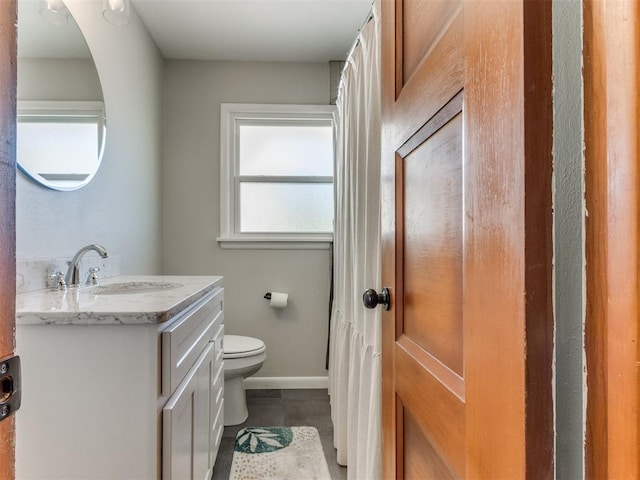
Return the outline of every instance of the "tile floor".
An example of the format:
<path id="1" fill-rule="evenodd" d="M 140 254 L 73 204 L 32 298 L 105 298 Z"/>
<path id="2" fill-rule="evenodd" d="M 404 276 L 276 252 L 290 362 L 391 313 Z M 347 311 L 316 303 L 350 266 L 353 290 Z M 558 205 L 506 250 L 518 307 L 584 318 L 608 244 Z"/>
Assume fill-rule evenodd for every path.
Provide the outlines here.
<path id="1" fill-rule="evenodd" d="M 245 423 L 237 426 L 225 427 L 213 474 L 212 480 L 228 480 L 232 461 L 234 442 L 237 431 L 246 426 L 260 427 L 265 426 L 313 426 L 318 429 L 332 480 L 346 480 L 346 468 L 337 464 L 335 450 L 333 446 L 333 428 L 330 416 L 329 396 L 326 389 L 286 390 L 247 390 L 247 403 L 249 411 L 249 417 Z"/>

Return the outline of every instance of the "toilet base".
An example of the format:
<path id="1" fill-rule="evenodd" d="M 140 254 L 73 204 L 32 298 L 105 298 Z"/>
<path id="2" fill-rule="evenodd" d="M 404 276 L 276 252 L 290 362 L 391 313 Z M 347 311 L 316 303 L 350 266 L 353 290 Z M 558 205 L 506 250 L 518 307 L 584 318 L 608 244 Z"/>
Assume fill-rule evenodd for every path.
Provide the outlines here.
<path id="1" fill-rule="evenodd" d="M 248 411 L 246 401 L 246 396 L 243 376 L 236 377 L 224 380 L 224 426 L 232 426 L 244 423 L 248 417 Z"/>

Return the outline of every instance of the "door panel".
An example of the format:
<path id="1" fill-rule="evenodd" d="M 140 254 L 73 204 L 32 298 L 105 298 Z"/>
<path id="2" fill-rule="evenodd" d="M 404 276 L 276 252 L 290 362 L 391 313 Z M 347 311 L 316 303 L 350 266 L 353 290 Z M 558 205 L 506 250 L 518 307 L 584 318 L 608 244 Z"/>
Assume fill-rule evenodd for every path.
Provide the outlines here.
<path id="1" fill-rule="evenodd" d="M 437 40 L 441 33 L 456 15 L 461 6 L 462 1 L 442 0 L 437 0 L 426 2 L 422 0 L 403 0 L 399 13 L 401 13 L 401 28 L 398 32 L 401 36 L 403 44 L 402 55 L 402 73 L 405 81 L 409 79 L 417 69 L 420 63 L 425 57 L 430 48 L 437 44 L 441 44 Z"/>
<path id="2" fill-rule="evenodd" d="M 392 288 L 391 310 L 383 314 L 383 472 L 384 478 L 551 478 L 553 470 L 551 374 L 553 320 L 551 306 L 551 78 L 550 1 L 432 2 L 417 0 L 384 0 L 382 9 L 383 123 L 382 203 L 383 284 Z"/>
<path id="3" fill-rule="evenodd" d="M 450 23 L 442 27 L 443 31 L 442 35 L 438 37 L 436 42 L 430 45 L 426 56 L 422 58 L 419 67 L 410 78 L 404 78 L 402 61 L 395 65 L 394 75 L 398 77 L 398 83 L 396 89 L 396 98 L 394 128 L 396 146 L 402 145 L 407 140 L 463 88 L 464 70 L 463 16 L 461 8 L 458 8 Z M 428 4 L 424 0 L 420 0 L 420 4 Z M 457 4 L 461 2 L 451 2 Z"/>
<path id="4" fill-rule="evenodd" d="M 422 430 L 435 450 L 440 453 L 441 457 L 440 461 L 450 466 L 451 470 L 457 472 L 459 477 L 464 477 L 465 465 L 465 440 L 464 404 L 462 399 L 449 389 L 436 377 L 429 372 L 429 364 L 420 359 L 421 349 L 417 348 L 406 348 L 406 343 L 396 348 L 395 356 L 398 375 L 396 381 L 397 408 L 396 417 L 400 419 L 411 417 Z M 407 435 L 402 430 L 403 421 L 399 421 L 397 436 L 399 440 Z M 412 446 L 404 441 L 405 451 Z"/>
<path id="5" fill-rule="evenodd" d="M 404 301 L 403 329 L 400 333 L 407 336 L 460 376 L 463 375 L 462 282 L 462 116 L 458 114 L 405 158 L 402 179 L 404 198 L 404 236 L 397 239 L 397 246 L 411 262 L 405 262 L 404 269 L 403 295 Z"/>
<path id="6" fill-rule="evenodd" d="M 422 480 L 432 479 L 437 480 L 446 480 L 459 478 L 451 469 L 451 468 L 442 461 L 442 457 L 431 442 L 424 436 L 424 432 L 408 412 L 403 418 L 404 444 L 408 446 L 404 451 L 404 460 L 403 464 L 404 478 Z"/>

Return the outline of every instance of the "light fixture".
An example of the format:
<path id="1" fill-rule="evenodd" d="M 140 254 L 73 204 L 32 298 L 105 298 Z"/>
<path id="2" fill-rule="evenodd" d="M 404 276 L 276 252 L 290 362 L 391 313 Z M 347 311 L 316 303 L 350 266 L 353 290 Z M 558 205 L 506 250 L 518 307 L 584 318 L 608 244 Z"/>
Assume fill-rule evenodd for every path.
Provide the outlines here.
<path id="1" fill-rule="evenodd" d="M 103 15 L 106 20 L 113 25 L 120 26 L 126 25 L 129 21 L 130 5 L 130 0 L 103 0 Z"/>
<path id="2" fill-rule="evenodd" d="M 54 25 L 61 25 L 67 22 L 69 17 L 69 13 L 62 0 L 41 0 L 39 12 L 42 17 L 48 22 Z"/>

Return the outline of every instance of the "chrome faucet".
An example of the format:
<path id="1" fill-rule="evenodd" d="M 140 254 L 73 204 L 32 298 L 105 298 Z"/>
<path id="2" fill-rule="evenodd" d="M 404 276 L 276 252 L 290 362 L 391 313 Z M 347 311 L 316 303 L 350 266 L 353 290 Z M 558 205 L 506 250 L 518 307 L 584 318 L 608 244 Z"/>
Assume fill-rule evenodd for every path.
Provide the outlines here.
<path id="1" fill-rule="evenodd" d="M 69 287 L 78 286 L 80 282 L 79 279 L 79 268 L 78 266 L 81 259 L 84 254 L 92 250 L 98 253 L 103 258 L 108 258 L 108 253 L 104 247 L 96 244 L 92 244 L 81 248 L 74 256 L 69 264 L 69 266 L 65 278 L 66 283 Z"/>

